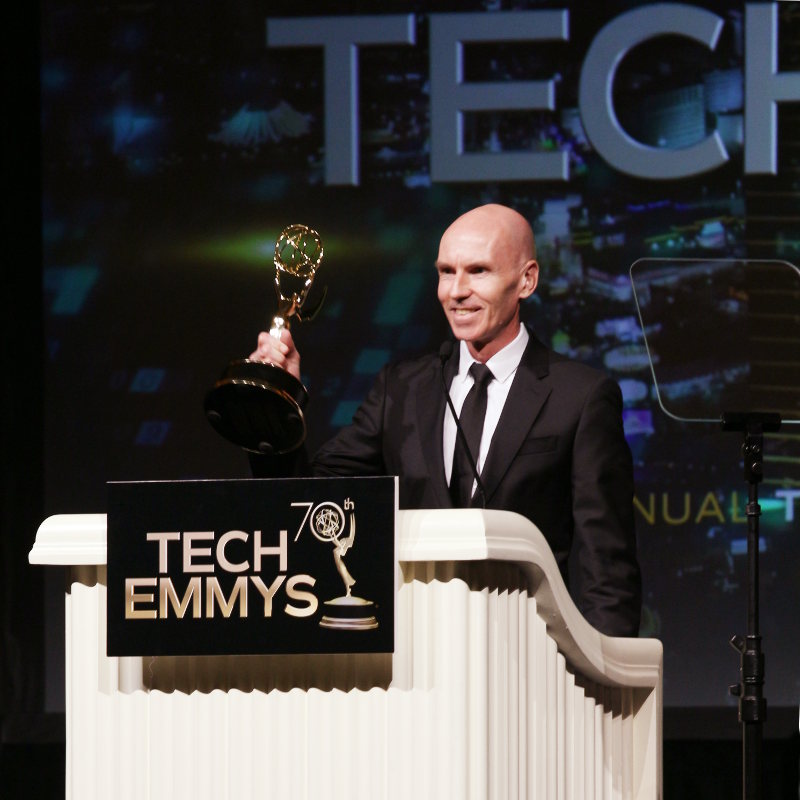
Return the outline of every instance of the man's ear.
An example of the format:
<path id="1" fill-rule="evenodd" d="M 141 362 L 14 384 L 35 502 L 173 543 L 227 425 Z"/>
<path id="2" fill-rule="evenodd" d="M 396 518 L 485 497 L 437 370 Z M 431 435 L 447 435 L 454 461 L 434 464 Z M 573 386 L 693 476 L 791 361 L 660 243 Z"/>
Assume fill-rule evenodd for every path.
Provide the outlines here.
<path id="1" fill-rule="evenodd" d="M 522 288 L 520 292 L 520 298 L 525 299 L 531 296 L 534 292 L 538 284 L 539 268 L 538 262 L 534 259 L 530 259 L 525 265 L 522 278 L 523 276 Z"/>

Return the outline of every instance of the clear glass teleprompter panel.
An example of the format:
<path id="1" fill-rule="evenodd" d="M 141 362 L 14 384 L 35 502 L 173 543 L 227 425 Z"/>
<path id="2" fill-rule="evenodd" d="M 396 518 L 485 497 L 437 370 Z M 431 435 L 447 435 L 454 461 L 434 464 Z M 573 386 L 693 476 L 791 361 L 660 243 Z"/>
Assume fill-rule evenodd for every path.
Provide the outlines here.
<path id="1" fill-rule="evenodd" d="M 685 422 L 719 422 L 723 412 L 778 413 L 785 424 L 800 424 L 800 269 L 786 261 L 719 259 L 711 260 L 643 258 L 634 262 L 629 271 L 659 403 L 665 414 Z"/>

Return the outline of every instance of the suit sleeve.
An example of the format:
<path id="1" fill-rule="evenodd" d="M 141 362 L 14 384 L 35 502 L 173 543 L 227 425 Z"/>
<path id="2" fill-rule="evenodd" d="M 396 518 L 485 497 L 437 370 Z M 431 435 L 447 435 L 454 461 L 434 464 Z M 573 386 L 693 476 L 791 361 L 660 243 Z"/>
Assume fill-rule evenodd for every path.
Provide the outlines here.
<path id="1" fill-rule="evenodd" d="M 624 436 L 621 413 L 622 403 L 621 393 L 616 383 L 605 377 L 592 388 L 588 395 L 579 420 L 574 443 L 572 473 L 574 534 L 573 545 L 579 573 L 578 605 L 589 622 L 604 634 L 619 636 L 637 636 L 639 627 L 641 610 L 641 576 L 637 558 L 633 508 L 633 468 L 631 454 Z"/>
<path id="2" fill-rule="evenodd" d="M 367 397 L 355 413 L 351 424 L 341 429 L 333 438 L 323 445 L 310 462 L 305 447 L 284 455 L 272 456 L 249 454 L 251 470 L 254 477 L 305 477 L 382 475 L 386 472 L 382 453 L 383 431 L 383 416 L 386 400 L 387 368 L 383 368 Z"/>
<path id="3" fill-rule="evenodd" d="M 387 474 L 383 454 L 384 424 L 387 396 L 388 369 L 386 366 L 380 373 L 366 398 L 355 413 L 351 424 L 343 428 L 317 452 L 312 461 L 312 471 L 315 476 L 366 476 Z"/>

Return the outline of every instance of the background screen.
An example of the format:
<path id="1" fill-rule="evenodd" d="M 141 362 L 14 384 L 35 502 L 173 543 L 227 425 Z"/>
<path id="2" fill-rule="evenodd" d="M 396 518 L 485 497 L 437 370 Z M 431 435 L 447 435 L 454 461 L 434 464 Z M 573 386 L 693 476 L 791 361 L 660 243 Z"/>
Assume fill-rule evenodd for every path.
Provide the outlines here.
<path id="1" fill-rule="evenodd" d="M 342 42 L 357 17 L 373 13 L 375 3 L 215 2 L 103 3 L 47 0 L 41 16 L 43 234 L 46 353 L 46 513 L 106 511 L 106 480 L 247 477 L 245 455 L 217 435 L 204 418 L 203 397 L 230 360 L 248 355 L 274 313 L 272 249 L 283 226 L 302 222 L 320 231 L 326 255 L 316 283 L 328 286 L 327 302 L 317 320 L 293 328 L 309 393 L 309 447 L 312 451 L 349 420 L 382 364 L 405 355 L 437 349 L 448 329 L 436 300 L 434 263 L 440 234 L 459 213 L 490 200 L 514 206 L 534 225 L 541 268 L 540 287 L 523 309 L 526 320 L 552 349 L 606 370 L 623 388 L 625 431 L 635 460 L 637 533 L 646 595 L 642 634 L 662 638 L 665 648 L 665 697 L 667 705 L 726 705 L 738 664 L 726 640 L 745 627 L 745 485 L 741 472 L 739 435 L 669 419 L 657 404 L 628 272 L 640 257 L 800 259 L 797 131 L 798 103 L 780 102 L 776 128 L 748 128 L 745 101 L 749 33 L 766 27 L 744 3 L 691 3 L 719 21 L 713 48 L 683 35 L 664 33 L 628 47 L 623 41 L 644 24 L 619 22 L 623 15 L 657 8 L 649 3 L 517 2 L 513 9 L 554 16 L 533 30 L 550 30 L 555 19 L 562 34 L 538 40 L 450 43 L 444 34 L 462 18 L 437 23 L 435 14 L 478 13 L 468 30 L 487 31 L 512 5 L 496 0 L 468 3 L 382 2 L 381 15 L 402 15 L 413 42 L 323 47 L 304 43 L 296 25 L 268 47 L 267 20 L 289 18 Z M 762 499 L 762 629 L 768 661 L 766 695 L 772 705 L 797 704 L 800 693 L 800 642 L 793 632 L 800 603 L 800 454 L 796 425 L 768 437 Z M 692 174 L 645 175 L 616 147 L 589 133 L 596 102 L 613 107 L 622 139 L 652 148 L 652 173 L 665 150 L 684 155 L 716 133 L 725 156 L 709 169 L 701 159 Z M 460 145 L 449 137 L 448 94 L 455 92 L 453 63 L 460 63 L 465 84 L 491 82 L 514 88 L 526 81 L 549 85 L 553 108 L 544 108 L 533 90 L 529 108 L 465 111 Z M 773 16 L 779 71 L 799 71 L 800 16 L 792 3 L 758 4 Z M 492 157 L 561 155 L 561 174 L 548 174 L 520 158 L 512 174 L 492 174 Z M 490 171 L 480 179 L 442 173 L 441 146 L 460 164 L 473 156 Z M 755 171 L 745 158 L 774 141 L 775 170 Z M 607 76 L 583 69 L 590 56 L 614 67 Z M 621 58 L 603 60 L 603 49 L 618 46 Z M 313 16 L 332 16 L 328 29 Z"/>

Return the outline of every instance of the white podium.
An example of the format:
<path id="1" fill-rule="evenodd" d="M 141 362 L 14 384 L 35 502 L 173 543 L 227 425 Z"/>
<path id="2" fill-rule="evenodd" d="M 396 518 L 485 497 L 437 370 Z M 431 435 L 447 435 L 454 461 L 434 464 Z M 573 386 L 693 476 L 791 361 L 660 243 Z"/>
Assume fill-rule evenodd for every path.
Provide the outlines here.
<path id="1" fill-rule="evenodd" d="M 574 607 L 543 535 L 526 519 L 510 512 L 471 510 L 400 511 L 398 550 L 402 573 L 397 609 L 396 652 L 392 655 L 266 656 L 116 658 L 106 656 L 106 519 L 104 515 L 54 515 L 43 522 L 28 560 L 33 564 L 66 565 L 66 797 L 74 800 L 279 798 L 359 800 L 449 798 L 456 800 L 662 798 L 662 645 L 655 639 L 608 638 L 591 627 Z"/>

